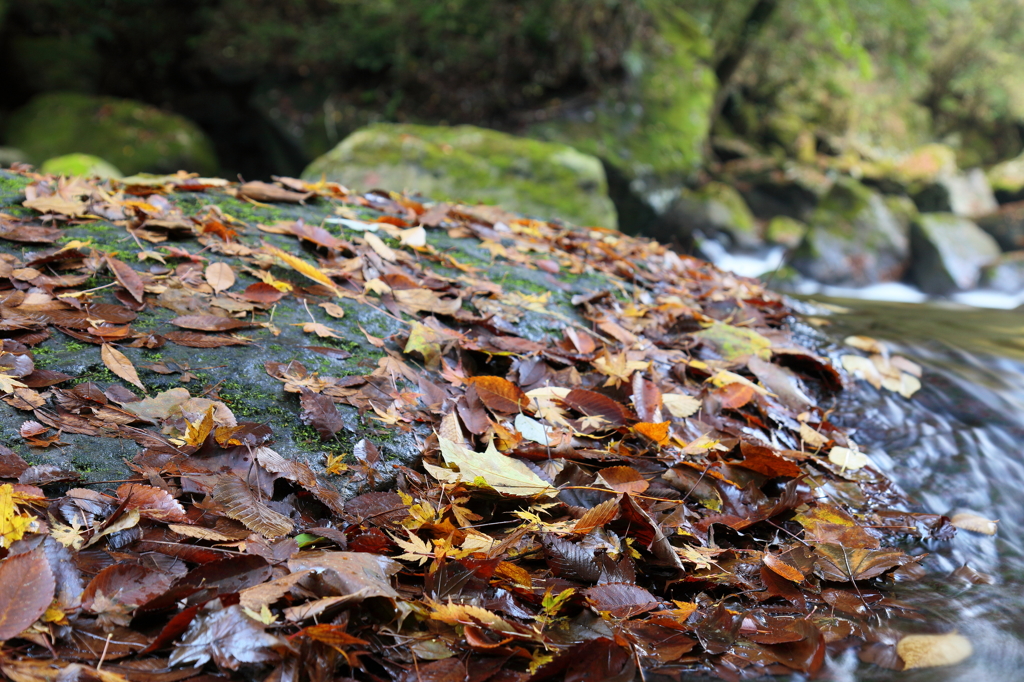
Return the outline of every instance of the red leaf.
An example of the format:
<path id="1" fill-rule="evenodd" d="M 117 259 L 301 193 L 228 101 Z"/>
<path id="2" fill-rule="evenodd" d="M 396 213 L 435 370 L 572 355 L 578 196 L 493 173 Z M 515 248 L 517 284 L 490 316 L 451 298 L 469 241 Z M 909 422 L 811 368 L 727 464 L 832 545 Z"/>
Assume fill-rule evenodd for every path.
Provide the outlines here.
<path id="1" fill-rule="evenodd" d="M 649 591 L 636 585 L 623 583 L 605 583 L 588 589 L 583 592 L 588 602 L 595 610 L 609 613 L 613 618 L 628 618 L 657 608 L 661 604 Z"/>
<path id="2" fill-rule="evenodd" d="M 311 425 L 324 440 L 329 440 L 344 427 L 344 420 L 333 401 L 329 396 L 312 392 L 307 388 L 303 387 L 300 397 L 302 411 L 300 418 L 304 424 Z"/>
<path id="3" fill-rule="evenodd" d="M 135 606 L 141 605 L 162 594 L 170 587 L 172 579 L 170 575 L 136 564 L 122 563 L 106 567 L 95 576 L 82 594 L 82 608 L 88 611 L 94 611 L 95 601 L 99 596 L 119 604 Z"/>

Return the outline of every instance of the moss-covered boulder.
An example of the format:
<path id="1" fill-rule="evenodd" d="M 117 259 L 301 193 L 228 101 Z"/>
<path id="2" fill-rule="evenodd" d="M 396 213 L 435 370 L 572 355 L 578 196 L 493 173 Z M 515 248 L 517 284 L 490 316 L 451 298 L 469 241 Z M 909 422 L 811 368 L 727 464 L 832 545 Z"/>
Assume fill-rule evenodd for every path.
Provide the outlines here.
<path id="1" fill-rule="evenodd" d="M 791 248 L 795 248 L 800 244 L 807 230 L 807 225 L 803 222 L 787 216 L 780 215 L 771 219 L 766 226 L 765 237 L 768 242 Z"/>
<path id="2" fill-rule="evenodd" d="M 688 243 L 697 232 L 706 237 L 721 239 L 740 249 L 749 249 L 758 246 L 761 242 L 756 221 L 740 193 L 733 187 L 719 182 L 711 182 L 695 190 L 682 190 L 681 194 L 671 205 L 659 225 L 659 229 L 652 235 L 666 242 Z"/>
<path id="3" fill-rule="evenodd" d="M 911 278 L 924 292 L 938 295 L 974 288 L 979 282 L 983 267 L 995 261 L 1001 253 L 997 242 L 973 222 L 963 217 L 948 213 L 924 213 L 914 222 L 911 232 L 912 254 Z"/>
<path id="4" fill-rule="evenodd" d="M 100 97 L 69 92 L 44 94 L 35 98 L 12 115 L 4 130 L 5 142 L 24 151 L 32 164 L 40 164 L 50 158 L 73 153 L 83 153 L 99 156 L 127 174 L 142 172 L 169 173 L 184 170 L 210 174 L 217 170 L 217 161 L 211 144 L 203 132 L 193 123 L 182 117 L 136 101 L 109 97 Z"/>
<path id="5" fill-rule="evenodd" d="M 838 180 L 810 217 L 808 229 L 794 255 L 792 265 L 805 276 L 827 284 L 850 286 L 862 286 L 879 282 L 898 281 L 906 269 L 909 253 L 908 229 L 891 210 L 881 195 L 850 178 Z"/>
<path id="6" fill-rule="evenodd" d="M 356 131 L 328 153 L 315 160 L 302 174 L 305 179 L 316 180 L 322 177 L 356 188 L 392 187 L 411 190 L 437 200 L 460 198 L 464 201 L 499 204 L 504 208 L 530 215 L 546 215 L 582 225 L 617 226 L 614 207 L 608 196 L 605 173 L 599 160 L 565 145 L 538 141 L 471 126 L 452 127 L 387 124 L 376 124 Z"/>
<path id="7" fill-rule="evenodd" d="M 429 434 L 414 423 L 389 424 L 386 412 L 397 382 L 416 392 L 417 375 L 392 376 L 402 367 L 392 359 L 427 363 L 431 348 L 449 347 L 448 325 L 485 323 L 521 337 L 520 345 L 562 336 L 567 328 L 590 328 L 575 300 L 605 291 L 628 302 L 632 284 L 551 251 L 509 249 L 504 257 L 469 230 L 456 237 L 448 231 L 466 218 L 437 218 L 415 249 L 392 236 L 402 229 L 376 220 L 409 215 L 407 204 L 374 195 L 376 204 L 352 193 L 347 201 L 330 194 L 295 204 L 244 201 L 227 183 L 208 180 L 188 191 L 172 191 L 184 176 L 126 178 L 143 204 L 133 208 L 106 202 L 125 186 L 108 180 L 88 198 L 97 182 L 64 181 L 72 198 L 24 206 L 31 177 L 0 170 L 0 212 L 9 216 L 0 244 L 0 279 L 9 280 L 13 264 L 36 262 L 40 271 L 19 270 L 41 287 L 96 289 L 87 302 L 98 315 L 115 313 L 133 336 L 114 341 L 136 370 L 141 388 L 111 373 L 87 315 L 39 290 L 28 303 L 46 309 L 33 319 L 55 324 L 39 335 L 8 325 L 1 354 L 30 350 L 33 368 L 70 375 L 55 386 L 63 391 L 91 382 L 104 391 L 114 386 L 136 392 L 136 397 L 169 397 L 171 389 L 222 402 L 239 422 L 264 422 L 273 433 L 274 449 L 323 473 L 329 456 L 352 465 L 355 444 L 364 437 L 380 448 L 381 460 L 369 480 L 350 471 L 326 476 L 344 492 L 392 479 L 393 464 L 410 463 L 421 452 L 417 441 Z M 121 479 L 129 473 L 125 462 L 162 437 L 109 426 L 97 429 L 89 411 L 71 414 L 55 403 L 35 414 L 36 406 L 13 399 L 0 403 L 0 441 L 33 465 L 76 471 L 88 480 Z M 333 437 L 325 437 L 299 418 L 303 410 L 297 387 L 287 390 L 282 375 L 319 389 L 331 384 L 338 396 L 366 390 L 371 373 L 381 374 L 384 392 L 367 396 L 384 414 L 376 414 L 371 405 L 336 404 L 342 424 Z M 369 269 L 347 272 L 342 258 L 333 261 L 336 274 L 373 282 L 364 294 L 362 285 L 338 295 L 300 271 L 325 256 L 325 243 L 342 250 L 357 249 Z M 43 447 L 26 440 L 18 431 L 26 420 L 55 419 L 64 424 L 59 446 Z M 421 296 L 403 299 L 400 290 L 411 285 L 405 266 L 435 287 L 456 286 L 467 276 L 474 282 L 461 296 L 440 298 L 427 289 L 415 290 Z M 188 331 L 170 320 L 196 315 L 207 316 L 205 325 L 227 323 L 223 332 Z M 461 207 L 459 215 L 475 214 L 481 227 L 493 220 L 515 221 L 517 216 L 487 208 Z M 126 267 L 135 272 L 145 289 L 143 306 L 124 289 Z M 25 292 L 6 288 L 2 303 L 6 315 L 19 315 L 14 303 L 25 300 Z M 66 218 L 88 209 L 89 219 L 58 219 L 56 229 L 39 223 L 43 211 Z M 325 226 L 303 242 L 281 225 Z M 130 238 L 118 211 L 144 225 Z M 523 221 L 527 227 L 571 234 L 570 229 Z M 518 346 L 487 350 L 501 357 L 525 352 Z M 119 279 L 105 259 L 109 256 L 124 264 Z M 600 230 L 594 240 L 621 238 L 616 232 Z M 407 342 L 411 327 L 420 330 L 414 342 Z M 56 258 L 52 254 L 66 245 L 72 250 Z M 218 280 L 209 267 L 222 264 Z"/>
<path id="8" fill-rule="evenodd" d="M 948 212 L 965 217 L 974 218 L 994 212 L 998 205 L 992 189 L 985 174 L 981 169 L 976 168 L 968 171 L 941 175 L 914 193 L 913 199 L 921 212 Z"/>
<path id="9" fill-rule="evenodd" d="M 1024 154 L 1000 163 L 990 168 L 987 174 L 988 180 L 1000 202 L 1012 202 L 1024 199 Z"/>
<path id="10" fill-rule="evenodd" d="M 113 165 L 101 158 L 90 154 L 74 153 L 48 159 L 40 166 L 41 172 L 58 175 L 109 178 L 122 178 L 123 174 Z"/>
<path id="11" fill-rule="evenodd" d="M 629 195 L 638 197 L 646 204 L 649 224 L 668 204 L 660 195 L 679 186 L 701 165 L 703 148 L 710 129 L 710 117 L 717 85 L 713 72 L 707 63 L 711 53 L 709 40 L 686 12 L 667 3 L 655 3 L 656 22 L 645 46 L 636 54 L 628 82 L 619 88 L 611 88 L 597 101 L 587 106 L 566 109 L 550 119 L 532 124 L 529 133 L 542 139 L 562 142 L 599 157 L 615 170 L 613 193 L 617 202 L 628 200 Z M 644 228 L 643 219 L 632 211 L 629 220 L 642 223 L 633 227 Z"/>

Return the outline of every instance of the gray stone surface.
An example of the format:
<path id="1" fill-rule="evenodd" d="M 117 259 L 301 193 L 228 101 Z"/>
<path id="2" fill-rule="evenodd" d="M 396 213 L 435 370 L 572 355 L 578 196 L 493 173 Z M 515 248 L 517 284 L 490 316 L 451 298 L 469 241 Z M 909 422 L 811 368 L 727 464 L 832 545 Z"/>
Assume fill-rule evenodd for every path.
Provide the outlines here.
<path id="1" fill-rule="evenodd" d="M 807 232 L 794 254 L 791 265 L 802 274 L 825 284 L 848 286 L 863 286 L 880 282 L 899 280 L 905 271 L 909 254 L 909 240 L 905 224 L 896 216 L 878 193 L 851 179 L 845 178 L 836 182 L 811 216 Z"/>
<path id="2" fill-rule="evenodd" d="M 948 213 L 922 213 L 911 229 L 912 253 L 911 278 L 926 293 L 939 295 L 973 288 L 979 283 L 982 268 L 1000 256 L 1000 250 L 996 241 L 973 222 L 965 218 Z"/>

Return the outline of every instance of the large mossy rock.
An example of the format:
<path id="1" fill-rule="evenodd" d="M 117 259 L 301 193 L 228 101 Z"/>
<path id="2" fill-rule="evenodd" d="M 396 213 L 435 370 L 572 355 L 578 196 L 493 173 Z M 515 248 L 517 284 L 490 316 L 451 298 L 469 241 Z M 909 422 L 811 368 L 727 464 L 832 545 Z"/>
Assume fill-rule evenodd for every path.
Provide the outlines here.
<path id="1" fill-rule="evenodd" d="M 921 212 L 948 212 L 973 219 L 994 212 L 998 206 L 995 195 L 984 172 L 980 169 L 976 168 L 968 171 L 941 175 L 913 195 L 913 199 Z"/>
<path id="2" fill-rule="evenodd" d="M 907 225 L 891 210 L 882 196 L 852 179 L 843 179 L 836 182 L 809 219 L 808 229 L 794 255 L 792 264 L 801 274 L 826 284 L 849 286 L 863 286 L 874 283 L 899 280 L 905 270 L 910 251 Z"/>
<path id="3" fill-rule="evenodd" d="M 988 234 L 994 238 L 1003 251 L 1012 251 L 1024 249 L 1024 200 L 1002 205 L 997 211 L 981 217 L 976 220 L 977 224 Z"/>
<path id="4" fill-rule="evenodd" d="M 615 227 L 617 223 L 613 205 L 608 196 L 605 173 L 599 160 L 565 145 L 538 141 L 471 126 L 450 127 L 390 124 L 376 124 L 357 131 L 307 167 L 302 176 L 312 181 L 324 177 L 351 187 L 368 190 L 377 187 L 391 187 L 413 191 L 436 200 L 459 198 L 463 201 L 497 204 L 508 210 L 563 219 L 576 224 Z"/>
<path id="5" fill-rule="evenodd" d="M 40 172 L 58 175 L 109 178 L 122 178 L 123 174 L 113 165 L 101 158 L 93 155 L 78 153 L 74 153 L 48 159 L 40 165 Z"/>
<path id="6" fill-rule="evenodd" d="M 979 283 L 983 267 L 995 261 L 1001 253 L 997 242 L 973 222 L 963 217 L 947 213 L 924 213 L 912 225 L 911 236 L 913 257 L 911 271 L 911 277 L 924 292 L 939 295 L 973 288 Z"/>
<path id="7" fill-rule="evenodd" d="M 748 250 L 762 244 L 755 218 L 740 193 L 734 187 L 718 182 L 711 182 L 695 190 L 684 190 L 669 208 L 659 226 L 651 235 L 665 242 L 688 244 L 698 231 L 703 237 L 724 239 L 730 246 Z"/>
<path id="8" fill-rule="evenodd" d="M 149 397 L 184 387 L 192 395 L 223 401 L 238 421 L 267 423 L 274 435 L 274 449 L 323 473 L 327 456 L 343 457 L 351 465 L 354 446 L 364 437 L 378 446 L 383 457 L 375 477 L 378 484 L 394 479 L 392 464 L 410 463 L 420 454 L 419 440 L 429 434 L 413 424 L 401 428 L 344 404 L 337 404 L 344 426 L 334 438 L 325 438 L 300 419 L 300 398 L 267 372 L 267 363 L 301 363 L 311 375 L 336 378 L 343 385 L 359 387 L 360 380 L 393 357 L 419 360 L 403 353 L 412 320 L 432 324 L 429 310 L 412 317 L 395 309 L 346 297 L 334 298 L 346 314 L 338 320 L 316 304 L 333 298 L 283 261 L 267 261 L 264 272 L 276 283 L 289 282 L 302 298 L 291 295 L 275 304 L 272 317 L 265 310 L 261 318 L 273 325 L 239 330 L 252 344 L 199 348 L 168 342 L 158 348 L 118 346 L 135 367 Z M 161 335 L 182 330 L 169 321 L 180 316 L 212 314 L 224 318 L 246 314 L 246 290 L 253 285 L 262 286 L 261 297 L 275 291 L 236 255 L 268 244 L 310 264 L 323 254 L 310 242 L 301 243 L 295 236 L 257 228 L 301 220 L 308 226 L 322 225 L 333 238 L 361 244 L 379 294 L 386 279 L 401 288 L 405 279 L 367 247 L 366 234 L 388 210 L 406 212 L 400 203 L 312 200 L 305 205 L 249 203 L 218 187 L 172 192 L 172 178 L 135 178 L 135 189 L 148 210 L 179 215 L 135 234 L 159 241 L 135 243 L 121 223 L 96 219 L 60 223 L 58 243 L 26 243 L 35 233 L 12 235 L 23 241 L 0 240 L 0 269 L 11 275 L 10 262 L 23 262 L 77 241 L 101 260 L 110 253 L 147 279 L 146 306 L 131 314 L 113 293 L 118 282 L 104 265 L 77 289 L 99 287 L 91 303 L 109 303 L 127 317 L 132 329 Z M 435 287 L 470 275 L 489 291 L 507 291 L 500 300 L 488 294 L 474 300 L 466 293 L 464 314 L 527 340 L 560 339 L 568 327 L 590 328 L 573 298 L 620 291 L 627 302 L 632 285 L 585 265 L 571 269 L 556 264 L 549 252 L 515 253 L 502 259 L 478 237 L 437 228 L 427 229 L 425 267 Z M 121 479 L 130 473 L 126 465 L 141 449 L 130 438 L 100 437 L 70 423 L 60 436 L 60 447 L 32 448 L 18 432 L 24 422 L 39 418 L 6 402 L 0 402 L 0 441 L 34 465 L 77 471 L 87 480 Z M 73 337 L 87 329 L 88 323 L 53 331 L 30 348 L 36 369 L 63 372 L 73 376 L 57 386 L 65 390 L 90 381 L 105 390 L 115 385 L 144 394 L 109 371 L 102 361 L 100 346 Z M 23 205 L 31 178 L 0 170 L 0 212 L 36 225 L 40 213 Z M 205 285 L 204 270 L 218 261 L 231 266 L 238 280 L 220 294 Z M 349 474 L 327 478 L 347 494 L 370 483 Z M 488 208 L 460 207 L 463 212 L 479 212 L 479 222 L 517 217 Z M 381 231 L 380 247 L 408 256 L 409 252 Z M 314 319 L 337 335 L 320 337 L 303 329 Z M 433 342 L 449 342 L 423 327 L 419 341 L 425 350 Z M 166 274 L 189 278 L 189 287 L 160 285 Z M 215 236 L 225 224 L 238 233 L 229 244 Z M 14 289 L 0 291 L 0 307 L 11 306 Z M 24 333 L 7 325 L 0 335 L 9 340 Z M 191 216 L 213 227 L 209 235 L 188 220 Z M 171 230 L 174 241 L 159 242 L 160 231 Z M 483 318 L 468 311 L 471 304 L 488 311 Z M 377 404 L 383 410 L 393 399 L 382 393 Z M 335 209 L 343 207 L 348 218 L 336 218 Z M 181 255 L 183 249 L 199 259 L 195 263 Z M 618 233 L 599 231 L 613 243 Z M 147 261 L 139 262 L 138 251 L 148 251 Z M 415 375 L 408 389 L 417 389 Z"/>
<path id="9" fill-rule="evenodd" d="M 711 51 L 709 40 L 686 12 L 667 3 L 657 3 L 655 29 L 642 50 L 637 53 L 634 68 L 627 83 L 618 89 L 612 88 L 592 105 L 566 111 L 549 120 L 535 123 L 529 133 L 542 139 L 562 142 L 599 157 L 609 165 L 614 197 L 620 205 L 631 197 L 640 199 L 646 218 L 633 211 L 629 217 L 623 216 L 623 228 L 644 229 L 667 208 L 675 189 L 694 173 L 703 161 L 703 147 L 710 130 L 710 116 L 718 84 L 708 63 Z"/>
<path id="10" fill-rule="evenodd" d="M 51 158 L 73 153 L 85 153 L 103 158 L 126 174 L 142 172 L 171 173 L 181 170 L 209 174 L 216 173 L 217 163 L 211 142 L 196 125 L 182 117 L 136 101 L 109 97 L 100 97 L 69 92 L 44 94 L 35 98 L 12 115 L 4 130 L 5 143 L 23 150 L 31 163 L 39 164 Z"/>

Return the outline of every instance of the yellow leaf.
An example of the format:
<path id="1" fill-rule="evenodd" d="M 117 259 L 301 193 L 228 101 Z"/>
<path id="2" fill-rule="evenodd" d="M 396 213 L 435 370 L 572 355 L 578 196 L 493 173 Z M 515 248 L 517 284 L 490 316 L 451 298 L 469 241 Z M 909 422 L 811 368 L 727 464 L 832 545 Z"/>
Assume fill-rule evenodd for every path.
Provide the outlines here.
<path id="1" fill-rule="evenodd" d="M 0 547 L 7 548 L 14 542 L 21 539 L 26 531 L 30 529 L 36 521 L 36 517 L 30 514 L 19 512 L 16 502 L 12 484 L 2 484 L 0 488 Z"/>
<path id="2" fill-rule="evenodd" d="M 630 380 L 634 372 L 646 370 L 650 363 L 638 360 L 629 360 L 626 351 L 614 355 L 607 352 L 593 361 L 593 367 L 603 374 L 609 377 L 603 386 L 618 386 Z"/>
<path id="3" fill-rule="evenodd" d="M 446 482 L 474 482 L 481 478 L 488 486 L 501 493 L 520 496 L 546 495 L 551 496 L 558 492 L 519 460 L 504 455 L 497 451 L 492 441 L 484 453 L 474 452 L 443 437 L 438 437 L 442 456 L 448 465 L 458 467 L 458 472 L 430 465 L 428 470 L 434 477 Z"/>
<path id="4" fill-rule="evenodd" d="M 287 253 L 280 249 L 263 241 L 263 248 L 269 253 L 280 259 L 290 267 L 306 277 L 316 282 L 325 286 L 332 291 L 335 295 L 339 295 L 339 289 L 329 277 L 314 266 L 297 257 Z"/>
<path id="5" fill-rule="evenodd" d="M 144 386 L 141 382 L 134 366 L 128 358 L 122 353 L 111 345 L 106 343 L 101 345 L 101 358 L 105 366 L 112 372 L 119 377 L 139 388 L 145 390 Z"/>
<path id="6" fill-rule="evenodd" d="M 214 408 L 211 404 L 206 410 L 201 418 L 194 422 L 186 422 L 186 426 L 185 441 L 187 445 L 197 446 L 201 446 L 205 441 L 213 429 L 214 423 Z"/>
<path id="7" fill-rule="evenodd" d="M 415 227 L 403 230 L 399 234 L 399 240 L 403 245 L 415 248 L 420 248 L 426 246 L 426 230 L 421 226 Z"/>
<path id="8" fill-rule="evenodd" d="M 692 416 L 701 408 L 702 404 L 697 398 L 687 395 L 667 393 L 662 395 L 662 402 L 664 406 L 672 416 L 679 418 L 684 418 Z"/>
<path id="9" fill-rule="evenodd" d="M 951 524 L 958 528 L 987 535 L 995 535 L 998 527 L 998 521 L 985 518 L 971 512 L 960 512 L 953 515 L 950 520 Z"/>
<path id="10" fill-rule="evenodd" d="M 13 393 L 16 388 L 26 388 L 27 386 L 13 377 L 7 374 L 0 373 L 0 392 L 7 393 Z"/>
<path id="11" fill-rule="evenodd" d="M 434 547 L 410 531 L 406 531 L 410 540 L 403 540 L 391 534 L 392 540 L 406 552 L 396 558 L 417 562 L 420 566 L 434 557 Z"/>
<path id="12" fill-rule="evenodd" d="M 867 456 L 856 450 L 839 446 L 833 446 L 829 453 L 828 458 L 832 463 L 842 467 L 843 470 L 857 470 L 867 465 L 870 461 Z M 801 432 L 803 435 L 803 428 Z M 805 438 L 805 442 L 808 442 Z"/>
<path id="13" fill-rule="evenodd" d="M 350 470 L 347 464 L 343 462 L 344 455 L 336 455 L 328 454 L 327 457 L 325 473 L 329 475 L 340 475 L 342 472 Z"/>
<path id="14" fill-rule="evenodd" d="M 390 262 L 395 262 L 397 259 L 395 252 L 388 246 L 375 234 L 368 232 L 364 234 L 364 238 L 368 245 L 383 259 Z"/>

